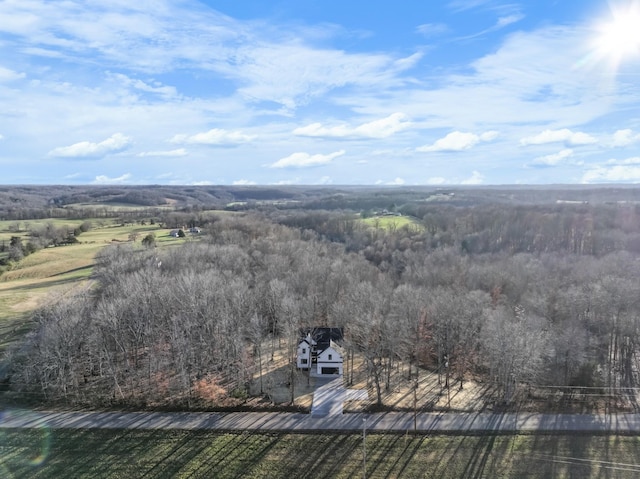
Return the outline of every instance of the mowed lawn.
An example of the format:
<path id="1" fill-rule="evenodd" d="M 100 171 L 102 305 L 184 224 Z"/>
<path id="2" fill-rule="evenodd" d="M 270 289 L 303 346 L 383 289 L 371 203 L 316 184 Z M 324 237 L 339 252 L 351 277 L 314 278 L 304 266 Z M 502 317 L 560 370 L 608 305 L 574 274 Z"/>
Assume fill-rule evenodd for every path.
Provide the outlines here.
<path id="1" fill-rule="evenodd" d="M 363 442 L 361 434 L 308 434 L 220 433 L 209 431 L 63 430 L 32 429 L 28 430 L 0 430 L 0 476 L 6 478 L 139 478 L 143 477 L 164 478 L 352 478 L 363 477 Z M 639 476 L 640 438 L 633 436 L 508 435 L 504 436 L 401 435 L 366 434 L 366 470 L 368 478 L 633 478 Z"/>
<path id="2" fill-rule="evenodd" d="M 78 244 L 42 249 L 26 257 L 0 276 L 0 351 L 4 350 L 10 343 L 23 334 L 29 327 L 27 320 L 30 313 L 52 296 L 64 294 L 88 281 L 93 270 L 96 254 L 107 245 L 128 242 L 131 232 L 138 235 L 136 243 L 140 245 L 141 239 L 149 233 L 155 233 L 158 246 L 183 243 L 186 239 L 170 237 L 168 229 L 161 229 L 156 225 L 140 225 L 128 224 L 96 227 L 80 235 Z M 57 220 L 56 226 L 79 225 L 80 221 L 70 221 L 64 222 Z M 6 229 L 7 225 L 16 222 L 2 222 L 0 228 L 5 227 L 2 232 L 6 237 L 11 233 Z"/>

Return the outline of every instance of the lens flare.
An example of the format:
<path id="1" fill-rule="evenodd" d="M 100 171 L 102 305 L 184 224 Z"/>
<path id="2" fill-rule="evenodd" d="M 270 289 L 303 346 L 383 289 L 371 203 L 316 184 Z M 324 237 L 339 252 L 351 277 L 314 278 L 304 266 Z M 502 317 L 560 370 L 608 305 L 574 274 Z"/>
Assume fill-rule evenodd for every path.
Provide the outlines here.
<path id="1" fill-rule="evenodd" d="M 640 45 L 640 16 L 634 14 L 633 16 L 617 18 L 613 22 L 606 24 L 601 27 L 601 36 L 598 41 L 601 49 L 615 55 L 625 55 L 638 53 Z"/>
<path id="2" fill-rule="evenodd" d="M 42 419 L 28 411 L 14 410 L 8 410 L 0 413 L 0 422 L 11 427 L 22 427 L 26 426 L 25 431 L 28 429 L 31 431 L 25 433 L 25 439 L 21 445 L 17 447 L 15 444 L 5 444 L 6 440 L 5 435 L 0 433 L 0 447 L 5 446 L 10 450 L 15 447 L 14 453 L 0 459 L 0 473 L 1 477 L 12 477 L 12 471 L 18 470 L 25 471 L 24 466 L 28 469 L 41 467 L 49 457 L 52 439 L 51 430 Z"/>
<path id="3" fill-rule="evenodd" d="M 611 18 L 597 26 L 597 34 L 594 47 L 597 57 L 609 62 L 616 69 L 625 60 L 631 57 L 640 57 L 640 0 L 624 5 L 611 6 Z"/>

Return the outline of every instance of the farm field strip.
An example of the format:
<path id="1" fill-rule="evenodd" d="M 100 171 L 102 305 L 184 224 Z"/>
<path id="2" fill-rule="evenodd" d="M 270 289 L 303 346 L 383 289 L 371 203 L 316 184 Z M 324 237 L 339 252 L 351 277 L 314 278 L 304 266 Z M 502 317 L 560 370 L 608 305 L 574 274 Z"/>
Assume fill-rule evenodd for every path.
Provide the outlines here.
<path id="1" fill-rule="evenodd" d="M 389 216 L 376 216 L 359 220 L 364 224 L 371 227 L 379 228 L 385 230 L 396 230 L 405 227 L 419 231 L 423 231 L 424 227 L 413 218 L 406 216 L 395 216 L 391 215 Z"/>
<path id="2" fill-rule="evenodd" d="M 90 279 L 92 273 L 96 254 L 107 245 L 119 242 L 128 242 L 130 233 L 137 233 L 137 244 L 147 233 L 154 233 L 157 237 L 157 243 L 161 245 L 178 244 L 186 241 L 181 238 L 171 238 L 168 234 L 169 230 L 165 230 L 156 225 L 144 225 L 128 224 L 126 225 L 102 225 L 89 230 L 78 237 L 79 243 L 71 245 L 45 248 L 25 257 L 10 270 L 0 275 L 0 352 L 25 332 L 25 322 L 29 313 L 41 305 L 44 300 L 52 295 L 62 294 Z M 40 224 L 52 223 L 56 226 L 79 226 L 84 220 L 35 220 L 27 222 L 30 228 Z M 0 234 L 9 237 L 16 234 L 8 231 L 9 225 L 16 225 L 15 221 L 0 222 Z M 102 224 L 96 220 L 85 220 L 95 224 Z M 26 222 L 20 222 L 23 228 Z"/>
<path id="3" fill-rule="evenodd" d="M 324 477 L 341 478 L 362 477 L 364 470 L 362 433 L 319 434 L 233 433 L 176 430 L 168 431 L 115 430 L 29 429 L 0 431 L 0 472 L 6 478 L 23 477 L 41 478 L 50 477 L 142 477 L 291 478 Z M 635 463 L 640 451 L 640 438 L 636 436 L 544 435 L 469 436 L 415 435 L 397 435 L 372 433 L 366 436 L 366 478 L 396 478 L 523 477 L 530 478 L 575 477 L 588 478 L 603 477 L 636 478 L 640 469 Z"/>

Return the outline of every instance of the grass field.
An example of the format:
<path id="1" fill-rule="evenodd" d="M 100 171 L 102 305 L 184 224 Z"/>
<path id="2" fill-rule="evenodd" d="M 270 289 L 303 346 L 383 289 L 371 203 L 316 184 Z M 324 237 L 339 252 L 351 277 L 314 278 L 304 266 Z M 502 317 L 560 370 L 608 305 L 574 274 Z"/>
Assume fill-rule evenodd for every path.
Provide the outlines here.
<path id="1" fill-rule="evenodd" d="M 90 277 L 93 269 L 95 255 L 108 244 L 127 242 L 131 233 L 138 233 L 137 245 L 147 233 L 155 233 L 158 246 L 180 244 L 189 239 L 169 237 L 169 230 L 160 229 L 157 225 L 112 224 L 100 226 L 98 221 L 88 220 L 95 224 L 93 228 L 78 237 L 80 243 L 72 245 L 42 249 L 26 257 L 0 276 L 0 353 L 14 341 L 23 335 L 29 329 L 28 318 L 29 314 L 51 295 L 64 294 L 71 289 L 79 286 Z M 42 220 L 43 225 L 51 221 L 58 227 L 64 225 L 77 226 L 85 220 L 76 221 L 64 220 Z M 7 229 L 16 222 L 0 222 L 0 234 L 9 237 L 12 233 Z M 30 221 L 30 227 L 35 226 L 39 221 Z"/>
<path id="2" fill-rule="evenodd" d="M 43 228 L 48 224 L 50 224 L 57 228 L 68 228 L 72 230 L 80 225 L 85 220 L 53 219 L 43 219 L 41 220 L 32 220 L 22 221 L 10 220 L 0 221 L 0 242 L 3 241 L 9 242 L 12 236 L 20 236 L 24 241 L 28 240 L 28 230 L 37 230 Z"/>
<path id="3" fill-rule="evenodd" d="M 391 231 L 406 227 L 421 231 L 423 230 L 423 226 L 416 222 L 415 219 L 407 216 L 376 216 L 360 220 L 365 224 L 369 226 L 386 230 Z"/>
<path id="4" fill-rule="evenodd" d="M 363 443 L 361 434 L 314 434 L 218 433 L 210 431 L 64 430 L 32 429 L 28 430 L 0 430 L 0 475 L 5 478 L 137 478 L 142 477 L 165 478 L 344 478 L 363 477 Z M 366 434 L 366 469 L 368 478 L 632 478 L 640 475 L 640 466 L 636 465 L 640 452 L 640 438 L 633 436 L 508 435 L 504 436 L 400 435 Z"/>

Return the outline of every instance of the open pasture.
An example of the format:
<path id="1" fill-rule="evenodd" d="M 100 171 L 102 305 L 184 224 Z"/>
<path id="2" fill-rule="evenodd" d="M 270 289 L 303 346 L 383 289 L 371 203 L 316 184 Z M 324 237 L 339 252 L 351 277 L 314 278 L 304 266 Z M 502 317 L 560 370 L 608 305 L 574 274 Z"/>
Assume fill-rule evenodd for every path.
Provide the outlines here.
<path id="1" fill-rule="evenodd" d="M 0 221 L 0 244 L 3 240 L 8 243 L 11 237 L 16 236 L 20 237 L 26 242 L 29 238 L 29 231 L 34 230 L 42 229 L 51 224 L 54 228 L 64 228 L 72 231 L 74 229 L 80 226 L 85 220 L 61 219 L 51 218 L 49 219 L 25 220 L 6 220 Z"/>
<path id="2" fill-rule="evenodd" d="M 341 478 L 363 477 L 363 434 L 343 433 L 304 434 L 270 433 L 221 433 L 213 431 L 157 430 L 58 430 L 32 429 L 0 431 L 0 473 L 7 478 L 29 477 L 120 478 L 140 477 L 171 478 L 302 478 L 322 477 Z M 478 436 L 389 434 L 366 434 L 366 477 L 371 478 L 562 478 L 566 477 L 595 478 L 637 478 L 640 468 L 636 465 L 640 447 L 640 438 L 635 436 L 499 435 Z"/>
<path id="3" fill-rule="evenodd" d="M 0 351 L 4 350 L 8 345 L 24 333 L 28 314 L 42 304 L 47 298 L 64 293 L 72 288 L 77 287 L 90 278 L 96 254 L 103 248 L 109 244 L 129 242 L 132 233 L 136 235 L 137 245 L 148 233 L 153 233 L 159 246 L 184 243 L 187 239 L 169 237 L 169 230 L 160 229 L 158 225 L 120 224 L 106 224 L 93 220 L 88 220 L 94 225 L 91 229 L 78 237 L 79 243 L 73 245 L 45 248 L 25 257 L 0 276 Z M 44 220 L 28 222 L 30 227 L 51 222 L 56 226 L 79 226 L 84 220 Z M 15 222 L 0 222 L 0 230 L 3 234 L 12 236 L 9 226 L 15 227 Z"/>
<path id="4" fill-rule="evenodd" d="M 417 223 L 415 219 L 407 216 L 396 216 L 390 215 L 388 216 L 378 216 L 362 219 L 361 222 L 368 226 L 389 231 L 394 231 L 404 227 L 408 228 L 411 230 L 422 231 L 423 227 L 421 224 Z"/>

